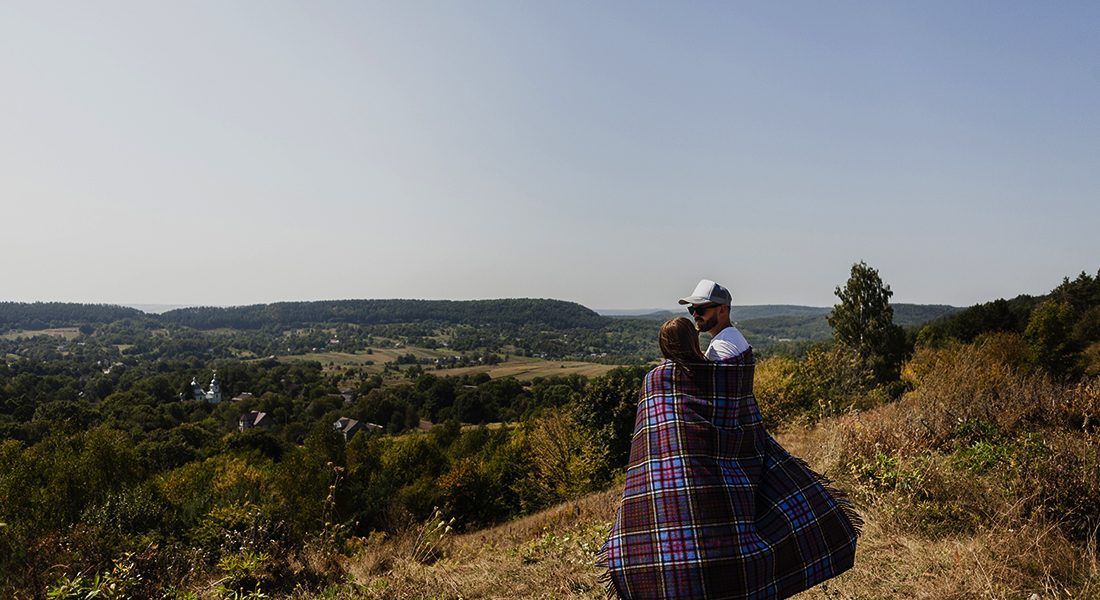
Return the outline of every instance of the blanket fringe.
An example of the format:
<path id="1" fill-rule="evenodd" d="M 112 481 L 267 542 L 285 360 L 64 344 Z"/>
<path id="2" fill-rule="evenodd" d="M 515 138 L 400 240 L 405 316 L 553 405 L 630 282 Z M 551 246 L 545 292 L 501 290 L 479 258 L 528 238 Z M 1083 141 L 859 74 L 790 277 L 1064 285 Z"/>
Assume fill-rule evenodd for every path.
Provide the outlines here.
<path id="1" fill-rule="evenodd" d="M 836 486 L 833 480 L 811 468 L 803 459 L 788 453 L 791 459 L 813 476 L 816 480 L 835 501 L 848 521 L 857 537 L 861 536 L 864 520 L 857 510 L 848 492 Z"/>
<path id="2" fill-rule="evenodd" d="M 608 562 L 607 555 L 607 549 L 605 545 L 597 554 L 595 564 L 603 569 L 597 580 L 603 585 L 607 600 L 618 600 L 620 596 L 615 585 Z"/>

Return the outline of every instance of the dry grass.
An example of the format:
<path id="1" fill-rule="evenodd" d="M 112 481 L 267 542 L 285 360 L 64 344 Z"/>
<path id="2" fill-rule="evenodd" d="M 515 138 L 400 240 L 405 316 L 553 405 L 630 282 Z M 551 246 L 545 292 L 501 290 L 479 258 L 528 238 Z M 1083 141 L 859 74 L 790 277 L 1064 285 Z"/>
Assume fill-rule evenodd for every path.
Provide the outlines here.
<path id="1" fill-rule="evenodd" d="M 496 599 L 531 598 L 604 598 L 604 587 L 599 581 L 600 570 L 593 565 L 593 557 L 606 535 L 620 490 L 609 490 L 487 530 L 456 536 L 447 540 L 443 558 L 429 564 L 415 560 L 411 533 L 389 540 L 376 540 L 345 567 L 354 584 L 340 590 L 341 597 L 380 599 L 399 598 L 473 598 Z"/>
<path id="2" fill-rule="evenodd" d="M 435 359 L 446 355 L 433 351 L 424 349 L 403 347 L 400 348 L 372 349 L 370 355 L 363 351 L 352 353 L 334 351 L 314 352 L 309 353 L 277 356 L 276 359 L 281 362 L 292 362 L 313 361 L 320 362 L 327 369 L 330 363 L 337 367 L 349 367 L 371 374 L 382 373 L 384 363 L 396 361 L 399 356 L 412 354 L 418 358 Z"/>
<path id="3" fill-rule="evenodd" d="M 1012 506 L 1000 506 L 1009 518 L 992 521 L 966 534 L 930 535 L 911 525 L 913 520 L 898 514 L 894 496 L 857 491 L 865 524 L 853 570 L 797 596 L 806 599 L 868 599 L 913 598 L 932 600 L 979 598 L 1029 598 L 1033 593 L 1044 599 L 1100 597 L 1100 556 L 1094 546 L 1084 547 L 1067 539 L 1058 527 L 1037 517 L 1018 523 Z M 407 536 L 371 542 L 344 566 L 351 583 L 329 590 L 324 597 L 383 599 L 399 598 L 472 599 L 604 599 L 599 569 L 593 565 L 595 554 L 607 533 L 621 489 L 616 488 L 496 527 L 447 539 L 444 558 L 429 564 L 413 560 Z M 821 471 L 840 464 L 838 453 L 843 450 L 842 439 L 835 431 L 839 420 L 830 420 L 811 430 L 794 430 L 779 437 L 780 443 Z"/>
<path id="4" fill-rule="evenodd" d="M 524 381 L 540 377 L 579 375 L 587 377 L 599 377 L 618 367 L 613 365 L 573 361 L 556 361 L 536 359 L 516 359 L 494 365 L 464 367 L 440 371 L 441 374 L 457 376 L 469 374 L 488 373 L 491 378 L 512 377 Z"/>
<path id="5" fill-rule="evenodd" d="M 1100 598 L 1100 556 L 1094 546 L 1070 542 L 1057 525 L 1047 522 L 1037 515 L 1021 521 L 1022 503 L 994 496 L 983 498 L 994 516 L 970 532 L 945 535 L 928 534 L 916 522 L 910 505 L 895 494 L 855 490 L 865 522 L 854 569 L 797 597 L 801 598 L 915 598 L 933 600 L 980 598 L 1028 598 L 1035 593 L 1041 598 Z M 794 431 L 780 437 L 780 442 L 793 453 L 809 457 L 812 466 L 824 470 L 841 463 L 840 452 L 846 451 L 835 429 L 840 423 L 829 423 L 813 430 Z M 982 481 L 974 480 L 967 489 L 982 490 Z M 957 489 L 966 486 L 966 482 L 955 482 Z M 954 493 L 964 495 L 968 490 L 956 489 Z M 842 486 L 851 489 L 854 484 L 842 482 Z"/>
<path id="6" fill-rule="evenodd" d="M 980 598 L 1028 599 L 1100 598 L 1100 559 L 1096 516 L 1100 511 L 1100 433 L 1095 426 L 1100 406 L 1100 383 L 1094 380 L 1066 386 L 1019 367 L 1020 341 L 1003 336 L 981 344 L 919 354 L 907 367 L 906 376 L 916 388 L 898 401 L 860 413 L 825 419 L 812 428 L 793 428 L 776 437 L 784 447 L 851 493 L 865 521 L 853 569 L 798 596 L 807 599 L 860 599 L 913 598 L 932 600 Z M 327 597 L 373 598 L 603 598 L 604 592 L 594 560 L 611 522 L 620 489 L 613 489 L 498 527 L 449 539 L 442 559 L 430 564 L 414 560 L 402 538 L 374 542 L 344 567 L 354 582 L 332 591 Z"/>
<path id="7" fill-rule="evenodd" d="M 0 339 L 9 340 L 14 340 L 21 337 L 28 338 L 47 336 L 58 337 L 62 338 L 66 340 L 71 340 L 79 337 L 80 333 L 77 327 L 65 327 L 61 328 L 55 328 L 39 330 L 16 330 L 0 334 Z"/>
<path id="8" fill-rule="evenodd" d="M 421 365 L 427 372 L 442 376 L 459 376 L 486 373 L 492 378 L 514 377 L 522 381 L 528 381 L 538 377 L 577 375 L 596 377 L 604 375 L 618 366 L 576 361 L 557 361 L 518 357 L 493 365 L 478 365 L 448 369 L 434 370 L 434 365 Z M 411 354 L 420 359 L 446 358 L 457 354 L 450 351 L 442 351 L 411 347 L 373 349 L 369 355 L 364 350 L 353 353 L 330 351 L 290 355 L 282 355 L 275 358 L 281 362 L 317 361 L 321 363 L 326 370 L 330 370 L 330 363 L 336 368 L 350 368 L 370 374 L 379 374 L 383 372 L 385 363 L 394 362 L 401 356 Z"/>

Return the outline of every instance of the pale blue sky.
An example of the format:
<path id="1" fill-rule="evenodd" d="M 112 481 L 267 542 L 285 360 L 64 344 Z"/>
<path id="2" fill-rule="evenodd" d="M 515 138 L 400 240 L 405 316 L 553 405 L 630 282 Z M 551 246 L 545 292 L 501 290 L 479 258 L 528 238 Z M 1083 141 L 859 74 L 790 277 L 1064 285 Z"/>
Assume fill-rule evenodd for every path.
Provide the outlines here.
<path id="1" fill-rule="evenodd" d="M 600 308 L 669 307 L 705 276 L 729 285 L 736 303 L 831 304 L 852 263 L 862 259 L 879 269 L 900 302 L 963 304 L 1050 290 L 1065 276 L 1100 269 L 1100 3 L 1094 2 L 438 2 L 7 2 L 0 4 L 0 273 L 0 299 L 130 303 L 234 304 L 307 299 L 552 297 Z"/>

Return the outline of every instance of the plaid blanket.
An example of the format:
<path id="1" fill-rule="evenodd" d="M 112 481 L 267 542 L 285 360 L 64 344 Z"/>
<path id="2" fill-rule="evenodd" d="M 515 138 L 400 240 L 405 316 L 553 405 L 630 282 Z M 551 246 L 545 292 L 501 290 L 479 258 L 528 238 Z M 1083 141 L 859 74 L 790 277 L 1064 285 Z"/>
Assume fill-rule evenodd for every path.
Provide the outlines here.
<path id="1" fill-rule="evenodd" d="M 852 567 L 860 520 L 845 495 L 784 450 L 764 429 L 752 391 L 754 362 L 750 351 L 725 362 L 694 365 L 690 376 L 667 360 L 648 373 L 640 400 L 622 502 L 598 562 L 606 568 L 610 594 L 626 598 L 781 598 L 805 590 Z"/>

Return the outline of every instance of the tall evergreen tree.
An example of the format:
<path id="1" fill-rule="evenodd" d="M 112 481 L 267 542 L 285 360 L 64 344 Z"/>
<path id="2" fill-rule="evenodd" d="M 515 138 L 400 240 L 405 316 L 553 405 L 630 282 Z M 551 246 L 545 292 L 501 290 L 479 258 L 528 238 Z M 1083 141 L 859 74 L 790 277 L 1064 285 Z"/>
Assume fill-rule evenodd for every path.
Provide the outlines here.
<path id="1" fill-rule="evenodd" d="M 893 323 L 893 310 L 889 302 L 892 292 L 889 286 L 884 284 L 877 270 L 862 261 L 852 266 L 850 276 L 845 286 L 836 288 L 835 293 L 839 300 L 828 317 L 828 321 L 833 330 L 835 341 L 856 351 L 871 369 L 880 383 L 897 378 L 904 351 L 905 337 L 901 327 Z"/>

